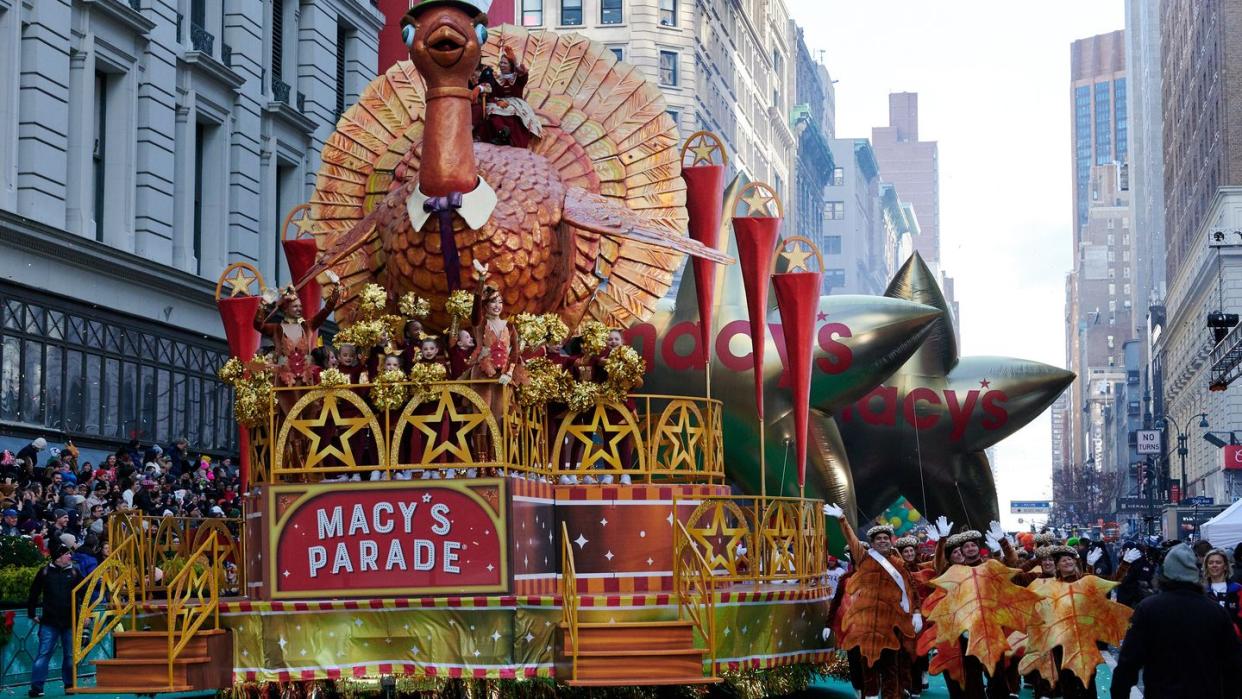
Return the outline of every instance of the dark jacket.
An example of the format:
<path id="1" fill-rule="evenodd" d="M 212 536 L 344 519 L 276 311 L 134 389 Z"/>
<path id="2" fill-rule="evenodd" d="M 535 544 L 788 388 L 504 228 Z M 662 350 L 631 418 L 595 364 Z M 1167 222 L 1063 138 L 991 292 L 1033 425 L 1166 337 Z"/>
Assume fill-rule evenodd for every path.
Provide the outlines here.
<path id="1" fill-rule="evenodd" d="M 1195 584 L 1179 583 L 1161 580 L 1162 591 L 1138 604 L 1120 651 L 1111 686 L 1111 698 L 1127 699 L 1142 670 L 1145 696 L 1162 698 L 1237 699 L 1242 685 L 1242 645 L 1227 614 Z"/>
<path id="2" fill-rule="evenodd" d="M 32 583 L 27 605 L 30 618 L 35 616 L 41 598 L 42 604 L 41 624 L 66 630 L 72 626 L 72 609 L 74 588 L 83 578 L 81 571 L 73 564 L 63 568 L 50 563 L 38 571 Z"/>

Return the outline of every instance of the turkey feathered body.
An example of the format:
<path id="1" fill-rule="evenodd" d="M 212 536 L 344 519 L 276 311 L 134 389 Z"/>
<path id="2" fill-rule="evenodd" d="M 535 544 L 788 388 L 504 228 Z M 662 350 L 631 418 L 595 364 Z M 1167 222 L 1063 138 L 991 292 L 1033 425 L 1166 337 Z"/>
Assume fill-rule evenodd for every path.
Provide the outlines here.
<path id="1" fill-rule="evenodd" d="M 488 265 L 492 281 L 501 289 L 508 313 L 551 311 L 549 299 L 563 299 L 570 276 L 565 253 L 573 242 L 561 224 L 566 188 L 559 174 L 545 158 L 528 150 L 488 144 L 474 144 L 478 175 L 495 190 L 498 202 L 489 222 L 477 231 L 470 228 L 461 216 L 454 216 L 454 237 L 458 248 L 464 281 L 470 278 L 469 270 L 475 260 Z M 398 294 L 412 292 L 428 298 L 444 298 L 448 291 L 437 215 L 430 216 L 419 230 L 414 229 L 407 215 L 406 202 L 418 184 L 414 170 L 408 176 L 384 201 L 385 210 L 377 224 L 385 260 L 382 277 L 385 288 Z"/>

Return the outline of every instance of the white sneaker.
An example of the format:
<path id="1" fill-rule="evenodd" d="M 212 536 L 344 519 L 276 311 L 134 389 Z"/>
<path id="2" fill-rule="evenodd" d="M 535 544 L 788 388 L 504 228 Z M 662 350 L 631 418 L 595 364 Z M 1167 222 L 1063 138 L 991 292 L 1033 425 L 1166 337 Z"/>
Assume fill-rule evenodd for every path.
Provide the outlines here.
<path id="1" fill-rule="evenodd" d="M 586 475 L 583 479 L 583 484 L 596 484 L 597 482 L 595 478 L 591 475 Z"/>
<path id="2" fill-rule="evenodd" d="M 470 467 L 465 470 L 465 477 L 473 479 L 477 477 L 478 473 L 477 468 Z"/>
<path id="3" fill-rule="evenodd" d="M 630 474 L 622 474 L 620 477 L 620 484 L 627 485 L 632 485 L 632 480 Z"/>
<path id="4" fill-rule="evenodd" d="M 445 471 L 444 479 L 453 479 L 457 477 L 457 473 L 456 469 L 450 468 Z"/>
<path id="5" fill-rule="evenodd" d="M 600 477 L 599 482 L 601 484 L 612 484 L 614 479 L 612 474 L 607 474 Z"/>

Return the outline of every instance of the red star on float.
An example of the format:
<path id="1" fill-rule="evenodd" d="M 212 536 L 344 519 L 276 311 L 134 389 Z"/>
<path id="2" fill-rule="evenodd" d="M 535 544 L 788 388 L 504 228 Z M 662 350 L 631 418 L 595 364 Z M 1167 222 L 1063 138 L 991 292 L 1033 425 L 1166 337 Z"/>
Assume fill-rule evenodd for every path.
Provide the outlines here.
<path id="1" fill-rule="evenodd" d="M 991 383 L 992 382 L 988 381 L 985 377 L 985 379 L 980 380 L 979 385 L 980 383 L 980 387 L 986 389 L 990 387 Z"/>

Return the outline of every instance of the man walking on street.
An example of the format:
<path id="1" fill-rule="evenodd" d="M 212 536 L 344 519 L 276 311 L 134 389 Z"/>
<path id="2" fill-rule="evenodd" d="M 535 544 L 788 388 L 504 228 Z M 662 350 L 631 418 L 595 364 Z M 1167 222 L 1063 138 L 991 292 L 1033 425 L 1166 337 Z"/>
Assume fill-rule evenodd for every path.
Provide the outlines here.
<path id="1" fill-rule="evenodd" d="M 1145 697 L 1181 697 L 1201 699 L 1237 698 L 1242 686 L 1242 645 L 1226 612 L 1204 594 L 1195 553 L 1188 545 L 1180 544 L 1171 549 L 1165 557 L 1160 579 L 1160 592 L 1140 603 L 1135 610 L 1127 633 L 1121 647 L 1111 686 L 1111 698 L 1127 699 L 1142 670 Z"/>
<path id="2" fill-rule="evenodd" d="M 48 674 L 49 663 L 57 641 L 61 646 L 61 672 L 66 692 L 73 687 L 73 642 L 72 611 L 74 589 L 82 579 L 82 575 L 72 562 L 70 549 L 57 539 L 52 542 L 52 562 L 40 569 L 33 580 L 27 605 L 30 618 L 39 625 L 39 644 L 32 670 L 30 697 L 38 697 L 44 694 L 43 687 Z M 42 599 L 42 615 L 35 614 Z"/>

